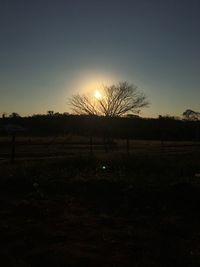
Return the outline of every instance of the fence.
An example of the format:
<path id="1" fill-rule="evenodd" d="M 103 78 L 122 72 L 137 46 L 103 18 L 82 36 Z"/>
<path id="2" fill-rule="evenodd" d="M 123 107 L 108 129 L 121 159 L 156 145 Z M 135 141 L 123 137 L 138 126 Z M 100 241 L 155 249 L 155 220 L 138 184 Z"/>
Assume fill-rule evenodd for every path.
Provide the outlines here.
<path id="1" fill-rule="evenodd" d="M 143 155 L 156 155 L 160 156 L 167 155 L 167 156 L 181 154 L 188 154 L 197 152 L 200 148 L 200 143 L 187 141 L 164 141 L 156 140 L 158 141 L 144 140 L 118 139 L 112 140 L 100 138 L 77 136 L 66 136 L 44 137 L 20 137 L 11 136 L 9 137 L 4 137 L 0 138 L 0 160 L 11 160 L 12 162 L 16 159 L 31 159 L 54 158 L 61 158 L 79 155 L 83 155 L 84 156 L 90 154 L 96 155 L 111 154 Z"/>

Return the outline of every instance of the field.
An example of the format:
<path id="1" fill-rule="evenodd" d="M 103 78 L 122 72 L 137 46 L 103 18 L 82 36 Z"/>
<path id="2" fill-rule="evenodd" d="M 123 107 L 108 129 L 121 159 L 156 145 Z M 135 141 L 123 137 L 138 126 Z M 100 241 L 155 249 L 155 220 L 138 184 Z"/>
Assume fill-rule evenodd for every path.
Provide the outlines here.
<path id="1" fill-rule="evenodd" d="M 92 153 L 96 156 L 108 157 L 108 155 L 114 158 L 119 155 L 125 154 L 150 156 L 154 155 L 160 156 L 167 155 L 188 154 L 200 152 L 200 142 L 188 141 L 183 141 L 179 142 L 175 141 L 137 140 L 126 140 L 120 139 L 104 140 L 101 138 L 94 138 L 81 136 L 68 135 L 64 136 L 37 137 L 25 136 L 17 136 L 15 143 L 15 156 L 17 160 L 42 159 L 52 158 L 56 159 L 61 158 L 75 157 L 78 155 L 87 156 Z M 0 161 L 6 161 L 10 158 L 13 145 L 11 135 L 6 137 L 0 137 Z"/>
<path id="2" fill-rule="evenodd" d="M 135 141 L 118 140 L 105 145 L 101 139 L 90 139 L 71 136 L 64 137 L 33 138 L 17 137 L 16 142 L 16 156 L 14 162 L 10 163 L 10 153 L 12 146 L 10 138 L 0 138 L 0 176 L 1 180 L 0 195 L 1 200 L 0 219 L 0 256 L 1 266 L 25 266 L 29 267 L 52 266 L 60 267 L 96 266 L 200 266 L 200 214 L 199 210 L 200 200 L 200 151 L 197 143 L 187 142 Z"/>

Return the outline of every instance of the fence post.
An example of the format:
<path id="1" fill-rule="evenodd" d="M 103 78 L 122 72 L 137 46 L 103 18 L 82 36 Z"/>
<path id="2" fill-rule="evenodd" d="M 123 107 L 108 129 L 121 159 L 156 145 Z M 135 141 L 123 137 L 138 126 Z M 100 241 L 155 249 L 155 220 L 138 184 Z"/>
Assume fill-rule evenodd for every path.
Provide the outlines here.
<path id="1" fill-rule="evenodd" d="M 164 136 L 162 133 L 161 140 L 161 155 L 162 157 L 165 151 L 165 145 L 164 140 Z"/>
<path id="2" fill-rule="evenodd" d="M 126 139 L 126 144 L 127 154 L 129 157 L 130 153 L 130 142 L 129 138 Z"/>
<path id="3" fill-rule="evenodd" d="M 104 139 L 103 137 L 104 141 L 104 147 L 106 154 L 108 152 L 108 148 L 107 139 L 106 135 L 104 133 Z"/>
<path id="4" fill-rule="evenodd" d="M 15 157 L 16 143 L 16 138 L 15 134 L 12 135 L 11 144 L 11 163 L 14 163 Z"/>
<path id="5" fill-rule="evenodd" d="M 90 135 L 90 153 L 93 154 L 93 137 L 94 136 Z"/>

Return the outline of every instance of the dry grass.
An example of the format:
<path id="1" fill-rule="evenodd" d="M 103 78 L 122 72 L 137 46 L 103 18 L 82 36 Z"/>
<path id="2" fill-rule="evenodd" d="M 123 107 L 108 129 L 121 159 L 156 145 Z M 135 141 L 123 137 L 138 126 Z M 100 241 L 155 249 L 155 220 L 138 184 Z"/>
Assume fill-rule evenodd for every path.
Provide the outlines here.
<path id="1" fill-rule="evenodd" d="M 0 178 L 1 182 L 0 193 L 0 236 L 0 264 L 5 267 L 28 266 L 34 267 L 47 266 L 51 267 L 106 266 L 124 267 L 137 266 L 188 266 L 195 267 L 200 265 L 200 232 L 199 228 L 200 182 L 194 173 L 200 173 L 200 159 L 198 150 L 187 152 L 187 143 L 181 143 L 185 148 L 184 153 L 152 153 L 149 148 L 159 146 L 159 142 L 136 141 L 131 144 L 136 152 L 131 151 L 130 156 L 124 151 L 107 152 L 102 151 L 92 154 L 86 151 L 81 155 L 79 150 L 73 150 L 73 156 L 65 155 L 62 159 L 57 156 L 40 160 L 36 157 L 18 158 L 14 164 L 8 162 L 2 162 L 0 166 Z M 45 153 L 42 145 L 35 146 L 35 152 Z M 54 145 L 48 149 L 64 151 Z"/>

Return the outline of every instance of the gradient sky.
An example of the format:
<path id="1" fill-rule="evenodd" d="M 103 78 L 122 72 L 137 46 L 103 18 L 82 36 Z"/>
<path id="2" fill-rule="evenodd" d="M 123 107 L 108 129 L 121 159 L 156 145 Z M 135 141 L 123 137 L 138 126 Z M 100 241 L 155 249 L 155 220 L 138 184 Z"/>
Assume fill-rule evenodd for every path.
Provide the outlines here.
<path id="1" fill-rule="evenodd" d="M 38 113 L 44 113 L 48 110 L 63 112 L 68 111 L 67 99 L 72 93 L 91 91 L 99 88 L 102 84 L 107 85 L 125 80 L 136 85 L 147 95 L 151 105 L 141 113 L 146 117 L 170 114 L 179 116 L 188 108 L 200 111 L 200 0 L 194 0 L 105 0 L 50 0 L 46 1 L 40 0 L 0 0 L 0 112 L 17 112 L 23 115 Z"/>

